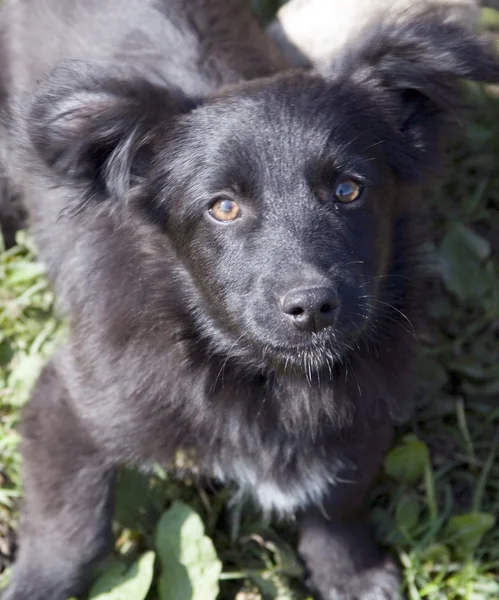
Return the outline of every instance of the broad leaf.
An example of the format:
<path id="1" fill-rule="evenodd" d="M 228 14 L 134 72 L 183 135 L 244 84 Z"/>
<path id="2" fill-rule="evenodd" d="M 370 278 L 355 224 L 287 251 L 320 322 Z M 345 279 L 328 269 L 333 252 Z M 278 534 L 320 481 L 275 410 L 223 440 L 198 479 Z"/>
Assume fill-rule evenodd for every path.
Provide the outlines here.
<path id="1" fill-rule="evenodd" d="M 120 562 L 114 562 L 98 579 L 92 588 L 89 596 L 89 600 L 145 600 L 151 585 L 153 577 L 155 556 L 154 552 L 150 551 L 144 554 L 128 569 Z"/>
<path id="2" fill-rule="evenodd" d="M 403 443 L 390 451 L 386 457 L 384 463 L 384 468 L 386 473 L 398 481 L 409 484 L 413 484 L 423 477 L 425 468 L 429 460 L 428 450 L 425 444 L 413 435 L 409 435 L 404 438 Z"/>
<path id="3" fill-rule="evenodd" d="M 156 546 L 161 565 L 161 574 L 159 582 L 159 590 L 160 600 L 216 600 L 219 589 L 218 581 L 221 573 L 222 565 L 218 558 L 212 542 L 205 534 L 203 522 L 197 513 L 184 503 L 176 501 L 169 510 L 164 513 L 158 525 L 156 535 Z"/>
<path id="4" fill-rule="evenodd" d="M 404 533 L 410 532 L 412 530 L 418 525 L 421 511 L 421 508 L 418 495 L 414 492 L 409 491 L 403 495 L 399 500 L 396 507 L 395 518 L 398 529 Z"/>
<path id="5" fill-rule="evenodd" d="M 485 533 L 494 527 L 495 523 L 495 518 L 492 514 L 484 513 L 475 512 L 466 514 L 453 516 L 449 521 L 445 531 L 450 544 L 457 555 L 463 557 L 471 555 L 479 545 Z"/>
<path id="6" fill-rule="evenodd" d="M 489 290 L 493 284 L 489 271 L 485 266 L 484 261 L 491 255 L 491 247 L 489 242 L 462 224 L 456 224 L 446 235 L 441 246 L 441 253 L 440 270 L 447 289 L 452 293 L 462 302 L 470 301 L 479 298 Z"/>

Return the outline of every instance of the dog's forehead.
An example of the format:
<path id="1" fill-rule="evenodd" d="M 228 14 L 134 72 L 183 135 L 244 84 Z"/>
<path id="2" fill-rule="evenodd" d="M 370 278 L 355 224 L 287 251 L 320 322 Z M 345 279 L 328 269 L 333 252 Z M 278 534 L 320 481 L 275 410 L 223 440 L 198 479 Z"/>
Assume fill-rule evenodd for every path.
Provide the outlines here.
<path id="1" fill-rule="evenodd" d="M 198 148 L 203 145 L 207 164 L 214 164 L 255 166 L 260 174 L 268 173 L 271 180 L 278 173 L 281 186 L 287 172 L 290 184 L 310 166 L 325 160 L 329 163 L 342 164 L 353 161 L 367 162 L 371 159 L 364 150 L 377 147 L 373 132 L 380 124 L 372 125 L 372 110 L 367 110 L 365 98 L 355 96 L 348 86 L 329 81 L 317 75 L 294 75 L 260 82 L 252 82 L 216 98 L 202 107 L 196 116 L 191 132 L 194 138 L 192 142 Z"/>
<path id="2" fill-rule="evenodd" d="M 215 98 L 211 106 L 214 120 L 220 119 L 220 123 L 229 125 L 229 129 L 237 129 L 240 133 L 257 134 L 261 137 L 268 136 L 270 140 L 280 141 L 301 130 L 324 136 L 328 135 L 331 128 L 338 122 L 344 121 L 347 115 L 339 119 L 339 113 L 348 113 L 348 105 L 340 101 L 343 94 L 343 87 L 316 75 L 308 75 L 302 74 L 249 82 Z M 276 133 L 280 134 L 277 138 Z"/>

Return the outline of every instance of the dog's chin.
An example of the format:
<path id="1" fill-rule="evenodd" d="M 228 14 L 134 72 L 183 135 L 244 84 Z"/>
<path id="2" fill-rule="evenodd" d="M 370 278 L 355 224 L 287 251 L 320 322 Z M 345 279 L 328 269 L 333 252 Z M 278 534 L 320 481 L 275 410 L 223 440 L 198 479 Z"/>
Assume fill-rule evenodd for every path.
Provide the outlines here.
<path id="1" fill-rule="evenodd" d="M 229 337 L 227 329 L 215 321 L 203 321 L 203 337 L 208 341 L 213 354 L 221 356 L 227 365 L 228 360 L 243 369 L 255 369 L 291 375 L 303 375 L 309 378 L 313 373 L 332 372 L 335 367 L 348 361 L 348 357 L 359 347 L 360 340 L 366 335 L 367 321 L 363 319 L 361 323 L 351 320 L 346 323 L 337 323 L 318 332 L 285 331 L 281 328 L 265 330 L 248 326 L 241 328 L 231 328 Z"/>
<path id="2" fill-rule="evenodd" d="M 357 353 L 365 340 L 370 338 L 371 319 L 367 318 L 358 318 L 348 315 L 348 319 L 338 319 L 334 325 L 325 328 L 318 332 L 305 332 L 276 330 L 274 336 L 270 331 L 264 332 L 255 332 L 252 342 L 253 348 L 258 349 L 263 362 L 263 366 L 279 372 L 294 373 L 301 373 L 308 376 L 312 373 L 326 371 L 332 372 L 337 365 L 345 364 L 353 354 Z"/>
<path id="3" fill-rule="evenodd" d="M 278 372 L 292 374 L 302 374 L 308 377 L 313 373 L 325 371 L 332 372 L 335 366 L 344 362 L 348 354 L 352 350 L 351 340 L 343 339 L 335 332 L 327 329 L 318 333 L 311 333 L 306 340 L 272 343 L 258 344 L 261 351 L 262 367 Z"/>

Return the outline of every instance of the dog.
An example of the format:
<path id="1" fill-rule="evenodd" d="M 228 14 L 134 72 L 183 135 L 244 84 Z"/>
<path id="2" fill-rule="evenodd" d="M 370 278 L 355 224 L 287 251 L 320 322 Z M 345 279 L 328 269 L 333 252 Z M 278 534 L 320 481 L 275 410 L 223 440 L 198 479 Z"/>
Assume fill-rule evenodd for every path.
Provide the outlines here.
<path id="1" fill-rule="evenodd" d="M 290 69 L 256 23 L 245 2 L 158 0 L 19 0 L 3 8 L 4 52 L 8 70 L 4 126 L 4 172 L 22 195 L 39 250 L 71 330 L 70 338 L 42 371 L 23 414 L 24 502 L 17 559 L 3 600 L 62 600 L 87 590 L 95 563 L 111 548 L 112 480 L 118 465 L 170 464 L 178 448 L 192 452 L 203 472 L 223 482 L 234 482 L 266 512 L 297 516 L 299 552 L 306 565 L 311 586 L 321 600 L 400 599 L 400 575 L 394 561 L 377 546 L 366 520 L 363 502 L 392 439 L 393 424 L 409 410 L 415 344 L 411 324 L 419 311 L 417 210 L 441 157 L 448 118 L 458 109 L 460 79 L 499 82 L 499 63 L 493 49 L 449 8 L 428 9 L 396 23 L 375 23 L 354 40 L 322 72 Z"/>

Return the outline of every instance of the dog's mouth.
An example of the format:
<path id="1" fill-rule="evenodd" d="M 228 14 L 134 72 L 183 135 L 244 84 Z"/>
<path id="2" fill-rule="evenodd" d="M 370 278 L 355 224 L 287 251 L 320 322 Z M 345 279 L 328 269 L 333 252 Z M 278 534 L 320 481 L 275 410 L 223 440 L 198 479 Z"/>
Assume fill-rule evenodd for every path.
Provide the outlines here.
<path id="1" fill-rule="evenodd" d="M 336 365 L 344 362 L 353 348 L 351 339 L 346 339 L 338 334 L 334 328 L 328 328 L 320 332 L 309 334 L 307 341 L 284 343 L 269 343 L 261 346 L 261 358 L 264 365 L 278 371 L 309 374 L 327 369 L 331 372 Z"/>
<path id="2" fill-rule="evenodd" d="M 199 322 L 203 329 L 204 337 L 210 342 L 212 351 L 225 357 L 225 363 L 233 363 L 241 368 L 258 368 L 259 370 L 309 376 L 318 372 L 331 372 L 340 365 L 348 363 L 349 358 L 358 352 L 360 340 L 369 335 L 367 331 L 371 325 L 371 311 L 368 306 L 350 303 L 351 310 L 345 309 L 332 324 L 317 331 L 303 331 L 280 318 L 276 319 L 274 315 L 263 309 L 257 314 L 251 312 L 246 320 L 225 320 L 222 326 L 219 319 L 212 320 L 208 329 L 205 320 Z"/>
<path id="3" fill-rule="evenodd" d="M 339 354 L 328 351 L 313 351 L 308 349 L 291 352 L 273 349 L 266 349 L 262 360 L 263 366 L 277 372 L 283 373 L 304 374 L 308 376 L 312 373 L 320 372 L 328 368 L 332 374 L 332 369 L 343 360 Z"/>
<path id="4" fill-rule="evenodd" d="M 254 340 L 260 348 L 263 362 L 277 369 L 300 371 L 307 373 L 325 369 L 331 369 L 335 366 L 346 362 L 350 356 L 357 352 L 361 340 L 368 336 L 371 325 L 371 312 L 365 308 L 359 313 L 359 318 L 354 318 L 350 313 L 339 319 L 333 324 L 316 332 L 295 332 L 286 339 L 267 339 L 265 344 L 260 340 Z"/>

